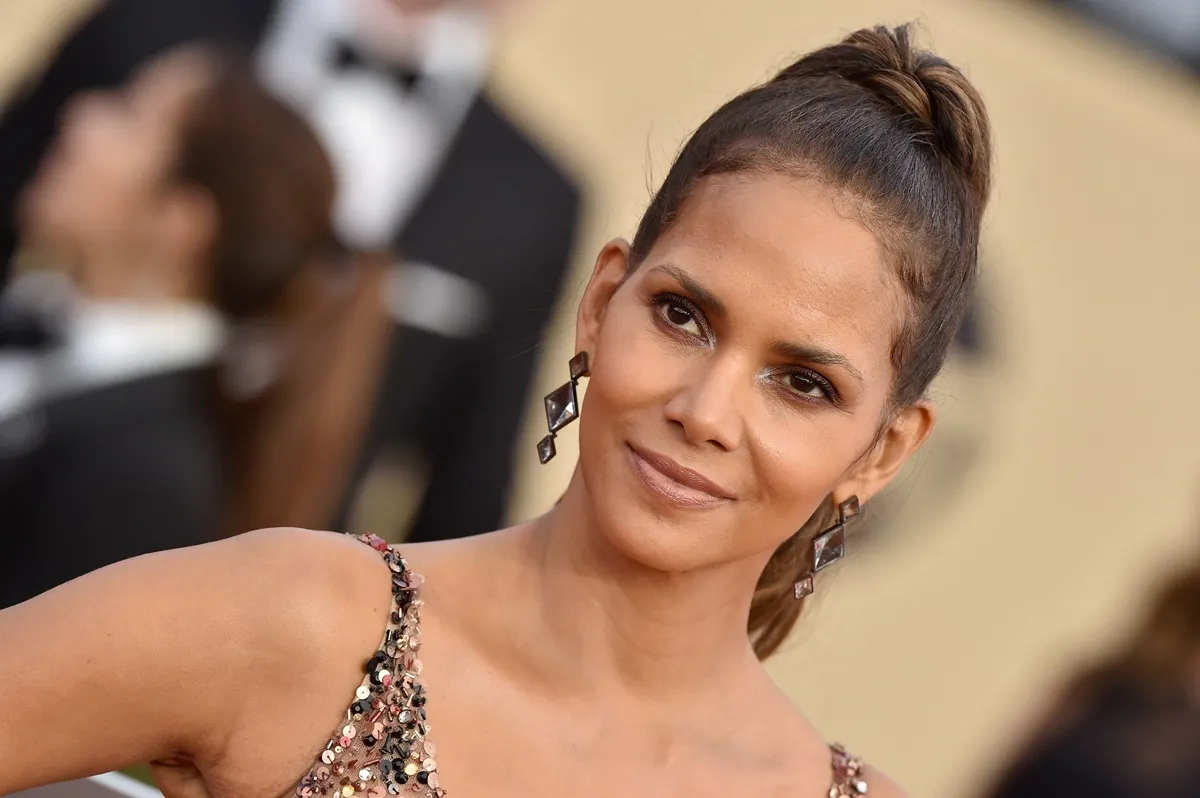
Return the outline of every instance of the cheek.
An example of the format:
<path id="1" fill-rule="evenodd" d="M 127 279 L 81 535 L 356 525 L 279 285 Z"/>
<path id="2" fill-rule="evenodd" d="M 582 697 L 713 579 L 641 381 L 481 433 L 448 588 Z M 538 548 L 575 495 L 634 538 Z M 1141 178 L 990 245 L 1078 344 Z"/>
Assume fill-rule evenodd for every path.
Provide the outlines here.
<path id="1" fill-rule="evenodd" d="M 592 375 L 587 385 L 585 422 L 580 431 L 581 443 L 594 434 L 625 436 L 635 426 L 643 437 L 648 434 L 661 443 L 664 439 L 654 426 L 666 424 L 664 407 L 689 378 L 688 372 L 697 353 L 671 338 L 654 323 L 654 309 L 630 290 L 623 289 L 616 296 L 608 309 L 592 354 Z"/>
<path id="2" fill-rule="evenodd" d="M 615 301 L 604 321 L 594 355 L 595 366 L 589 392 L 594 390 L 603 396 L 602 403 L 615 412 L 634 410 L 662 401 L 675 379 L 674 373 L 681 368 L 684 358 L 654 325 L 651 317 L 652 309 L 631 298 Z"/>
<path id="3" fill-rule="evenodd" d="M 656 423 L 665 424 L 661 409 L 682 377 L 685 356 L 652 325 L 651 309 L 632 297 L 623 296 L 619 293 L 608 309 L 598 340 L 593 345 L 591 375 L 586 384 L 584 407 L 579 426 L 580 462 L 586 481 L 598 478 L 601 460 L 608 457 L 624 456 L 624 444 L 633 429 L 644 430 Z"/>
<path id="4" fill-rule="evenodd" d="M 121 152 L 107 159 L 92 159 L 82 165 L 72 176 L 70 193 L 64 198 L 70 217 L 70 222 L 84 232 L 97 236 L 120 238 L 127 232 L 146 220 L 153 200 L 152 170 L 144 157 L 136 153 Z"/>
<path id="5" fill-rule="evenodd" d="M 861 455 L 864 448 L 852 443 L 862 436 L 844 418 L 813 421 L 794 419 L 792 425 L 762 426 L 753 435 L 753 456 L 756 481 L 760 491 L 758 508 L 777 520 L 763 525 L 788 532 L 799 528 L 821 505 Z"/>

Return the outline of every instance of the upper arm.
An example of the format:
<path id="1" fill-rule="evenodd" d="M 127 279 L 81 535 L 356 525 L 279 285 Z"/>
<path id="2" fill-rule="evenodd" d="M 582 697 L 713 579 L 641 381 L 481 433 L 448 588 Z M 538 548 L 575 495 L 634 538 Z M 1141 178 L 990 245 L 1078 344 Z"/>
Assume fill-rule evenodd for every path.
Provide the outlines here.
<path id="1" fill-rule="evenodd" d="M 0 776 L 0 795 L 39 784 L 81 777 L 159 758 L 183 756 L 201 762 L 218 760 L 241 719 L 268 694 L 286 691 L 294 671 L 312 671 L 312 654 L 306 655 L 314 624 L 327 626 L 320 609 L 329 591 L 303 540 L 297 545 L 293 533 L 276 531 L 254 534 L 199 547 L 148 555 L 102 569 L 0 613 L 0 750 L 4 753 Z M 312 579 L 296 580 L 297 569 L 312 574 Z"/>

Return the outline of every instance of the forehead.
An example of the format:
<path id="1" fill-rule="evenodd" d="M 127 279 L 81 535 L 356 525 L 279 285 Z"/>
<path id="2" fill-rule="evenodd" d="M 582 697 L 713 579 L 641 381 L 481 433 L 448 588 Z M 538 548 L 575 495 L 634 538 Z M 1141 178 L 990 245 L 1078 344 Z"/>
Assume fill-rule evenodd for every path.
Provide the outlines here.
<path id="1" fill-rule="evenodd" d="M 687 271 L 726 304 L 735 323 L 753 325 L 761 333 L 775 339 L 836 347 L 848 356 L 854 353 L 863 372 L 890 367 L 890 347 L 903 315 L 903 294 L 876 236 L 854 217 L 851 199 L 815 179 L 768 173 L 750 173 L 707 178 L 697 186 L 675 221 L 654 247 L 649 259 L 652 263 L 669 263 Z"/>

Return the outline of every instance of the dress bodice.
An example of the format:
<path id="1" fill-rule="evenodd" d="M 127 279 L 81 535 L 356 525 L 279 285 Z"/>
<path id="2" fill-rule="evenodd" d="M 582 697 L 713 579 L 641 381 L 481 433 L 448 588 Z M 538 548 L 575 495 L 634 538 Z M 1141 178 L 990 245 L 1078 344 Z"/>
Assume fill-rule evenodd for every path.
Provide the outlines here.
<path id="1" fill-rule="evenodd" d="M 336 729 L 315 763 L 296 786 L 293 794 L 299 798 L 318 796 L 364 796 L 409 795 L 415 798 L 442 798 L 447 794 L 441 783 L 434 744 L 428 737 L 425 690 L 421 682 L 420 589 L 424 579 L 410 570 L 402 555 L 377 536 L 360 536 L 359 540 L 377 550 L 392 573 L 392 607 L 380 647 L 366 664 L 365 674 L 340 728 Z M 829 798 L 857 798 L 867 793 L 863 763 L 836 744 L 831 747 L 834 781 L 828 793 Z"/>

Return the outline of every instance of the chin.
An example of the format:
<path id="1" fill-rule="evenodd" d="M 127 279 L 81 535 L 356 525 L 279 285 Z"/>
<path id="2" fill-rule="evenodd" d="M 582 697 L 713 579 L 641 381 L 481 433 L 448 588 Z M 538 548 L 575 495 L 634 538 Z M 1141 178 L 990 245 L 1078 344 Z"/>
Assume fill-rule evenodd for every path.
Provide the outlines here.
<path id="1" fill-rule="evenodd" d="M 731 514 L 734 506 L 727 502 L 714 507 L 682 507 L 657 495 L 642 484 L 628 461 L 624 443 L 612 446 L 605 454 L 603 464 L 581 461 L 581 473 L 597 522 L 597 533 L 603 537 L 605 543 L 622 556 L 645 568 L 666 573 L 681 573 L 715 565 L 741 557 L 729 535 L 737 525 Z"/>

